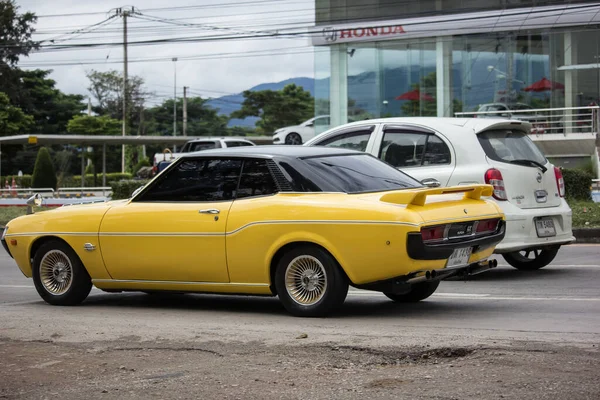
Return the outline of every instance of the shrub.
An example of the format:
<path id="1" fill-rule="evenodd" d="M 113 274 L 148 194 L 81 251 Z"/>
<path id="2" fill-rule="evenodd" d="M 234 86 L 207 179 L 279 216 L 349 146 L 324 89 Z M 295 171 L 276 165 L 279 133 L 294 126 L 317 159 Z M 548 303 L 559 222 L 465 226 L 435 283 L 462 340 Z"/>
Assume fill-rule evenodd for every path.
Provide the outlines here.
<path id="1" fill-rule="evenodd" d="M 141 160 L 134 166 L 132 173 L 135 177 L 139 171 L 142 167 L 146 167 L 151 166 L 151 165 L 147 158 L 145 158 Z"/>
<path id="2" fill-rule="evenodd" d="M 124 180 L 113 182 L 111 182 L 112 192 L 113 190 L 112 198 L 113 200 L 120 199 L 125 199 L 130 198 L 133 192 L 138 188 L 144 185 L 150 181 L 148 180 L 131 180 Z"/>
<path id="3" fill-rule="evenodd" d="M 32 188 L 51 188 L 56 189 L 57 183 L 57 179 L 51 158 L 47 148 L 41 147 L 38 152 L 32 177 Z"/>
<path id="4" fill-rule="evenodd" d="M 578 169 L 562 169 L 562 174 L 565 182 L 566 192 L 566 198 L 570 200 L 591 200 L 591 192 L 590 188 L 592 179 L 594 179 L 594 175 L 586 170 Z"/>
<path id="5" fill-rule="evenodd" d="M 30 175 L 24 175 L 20 178 L 16 175 L 9 175 L 5 176 L 1 176 L 0 179 L 0 183 L 3 189 L 7 179 L 8 181 L 9 186 L 12 185 L 12 179 L 14 178 L 17 184 L 20 188 L 30 188 L 31 186 L 32 180 L 32 176 Z"/>

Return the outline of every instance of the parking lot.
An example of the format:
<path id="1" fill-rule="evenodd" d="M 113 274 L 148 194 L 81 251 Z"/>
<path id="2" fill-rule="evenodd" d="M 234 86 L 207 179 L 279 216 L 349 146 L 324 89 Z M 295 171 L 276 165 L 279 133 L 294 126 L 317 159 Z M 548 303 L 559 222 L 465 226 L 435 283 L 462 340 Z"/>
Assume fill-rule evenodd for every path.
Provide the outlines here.
<path id="1" fill-rule="evenodd" d="M 520 272 L 502 263 L 497 269 L 464 281 L 445 281 L 433 296 L 419 304 L 395 305 L 381 294 L 352 289 L 340 313 L 327 319 L 304 319 L 291 317 L 275 298 L 198 295 L 148 295 L 140 293 L 108 294 L 95 289 L 81 307 L 52 307 L 41 301 L 30 280 L 23 277 L 12 260 L 2 251 L 0 259 L 0 398 L 146 398 L 150 397 L 193 398 L 303 398 L 510 398 L 543 398 L 596 399 L 600 394 L 597 372 L 600 365 L 600 293 L 598 289 L 600 245 L 574 245 L 563 249 L 551 266 L 535 272 Z"/>

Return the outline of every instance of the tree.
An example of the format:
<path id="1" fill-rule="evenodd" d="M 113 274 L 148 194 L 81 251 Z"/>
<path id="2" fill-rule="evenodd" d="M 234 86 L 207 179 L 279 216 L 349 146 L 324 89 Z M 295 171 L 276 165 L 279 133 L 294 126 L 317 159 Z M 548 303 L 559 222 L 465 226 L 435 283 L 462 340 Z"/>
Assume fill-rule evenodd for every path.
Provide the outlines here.
<path id="1" fill-rule="evenodd" d="M 67 130 L 69 133 L 82 135 L 118 135 L 122 133 L 121 126 L 122 128 L 121 121 L 105 116 L 95 116 L 79 115 L 70 120 L 67 126 Z M 100 155 L 97 146 L 92 146 L 92 160 L 94 179 L 94 186 L 98 186 L 97 172 L 98 173 L 96 166 L 98 165 Z M 107 155 L 111 165 L 120 164 L 120 152 L 110 151 Z M 83 146 L 82 148 L 82 157 L 83 155 Z"/>
<path id="2" fill-rule="evenodd" d="M 121 73 L 115 70 L 103 72 L 93 70 L 85 74 L 90 81 L 88 89 L 97 102 L 97 106 L 93 108 L 98 114 L 111 116 L 111 118 L 122 119 L 123 101 L 123 77 Z M 134 120 L 133 116 L 139 115 L 144 106 L 145 98 L 150 94 L 144 91 L 144 81 L 141 77 L 133 76 L 129 76 L 127 82 L 127 105 L 128 113 L 127 117 L 130 122 Z"/>
<path id="3" fill-rule="evenodd" d="M 32 188 L 51 188 L 56 189 L 57 185 L 57 179 L 52 161 L 47 148 L 41 147 L 38 152 L 34 168 L 32 179 Z"/>
<path id="4" fill-rule="evenodd" d="M 33 124 L 33 117 L 24 113 L 21 109 L 10 104 L 8 96 L 0 91 L 0 136 L 7 136 L 14 135 L 28 131 Z"/>
<path id="5" fill-rule="evenodd" d="M 13 99 L 13 103 L 18 105 L 27 113 L 33 116 L 35 124 L 35 133 L 46 134 L 64 134 L 67 130 L 67 123 L 75 116 L 80 114 L 85 108 L 82 95 L 68 95 L 55 88 L 56 82 L 48 77 L 52 70 L 39 70 L 20 71 L 20 89 Z"/>
<path id="6" fill-rule="evenodd" d="M 187 99 L 187 130 L 186 134 L 189 136 L 222 136 L 227 135 L 227 127 L 228 117 L 219 115 L 217 110 L 207 105 L 207 100 L 197 97 Z M 143 127 L 142 134 L 152 134 L 164 136 L 169 136 L 173 135 L 173 99 L 165 100 L 161 105 L 149 109 L 145 111 L 145 122 Z M 182 110 L 183 106 L 183 102 L 181 98 L 177 103 L 177 109 Z M 179 121 L 177 135 L 182 135 L 182 127 Z"/>
<path id="7" fill-rule="evenodd" d="M 33 26 L 38 19 L 34 14 L 29 12 L 22 14 L 18 13 L 19 8 L 13 0 L 0 0 L 0 42 L 3 44 L 0 47 L 0 91 L 5 92 L 12 100 L 14 91 L 18 88 L 18 70 L 15 66 L 22 56 L 26 56 L 32 51 L 39 47 L 38 43 L 32 40 L 31 37 L 35 30 Z"/>
<path id="8" fill-rule="evenodd" d="M 257 128 L 263 133 L 272 133 L 277 129 L 286 126 L 298 124 L 314 116 L 314 100 L 311 93 L 294 84 L 289 84 L 279 91 L 268 90 L 256 91 L 243 91 L 244 99 L 241 109 L 236 111 L 231 114 L 231 118 L 245 118 L 249 116 L 257 116 L 261 118 L 256 124 Z"/>

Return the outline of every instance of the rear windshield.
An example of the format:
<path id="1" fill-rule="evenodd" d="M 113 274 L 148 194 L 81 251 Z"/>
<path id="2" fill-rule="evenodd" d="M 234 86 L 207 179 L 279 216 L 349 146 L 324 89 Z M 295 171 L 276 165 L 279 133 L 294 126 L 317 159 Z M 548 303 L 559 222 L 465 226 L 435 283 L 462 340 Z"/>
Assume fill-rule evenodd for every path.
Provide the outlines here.
<path id="1" fill-rule="evenodd" d="M 315 157 L 303 159 L 320 177 L 333 186 L 346 193 L 358 193 L 382 191 L 411 188 L 423 186 L 420 182 L 391 166 L 372 156 L 365 154 L 352 155 Z"/>
<path id="2" fill-rule="evenodd" d="M 209 142 L 199 142 L 191 143 L 189 152 L 193 152 L 200 151 L 219 147 L 221 146 L 216 144 L 218 143 L 211 141 L 207 141 Z"/>
<path id="3" fill-rule="evenodd" d="M 505 162 L 510 162 L 514 160 L 530 160 L 542 164 L 546 164 L 547 160 L 542 153 L 526 134 L 520 131 L 507 129 L 505 130 L 492 130 L 483 132 L 478 135 L 478 139 L 484 151 L 489 158 L 496 161 Z"/>

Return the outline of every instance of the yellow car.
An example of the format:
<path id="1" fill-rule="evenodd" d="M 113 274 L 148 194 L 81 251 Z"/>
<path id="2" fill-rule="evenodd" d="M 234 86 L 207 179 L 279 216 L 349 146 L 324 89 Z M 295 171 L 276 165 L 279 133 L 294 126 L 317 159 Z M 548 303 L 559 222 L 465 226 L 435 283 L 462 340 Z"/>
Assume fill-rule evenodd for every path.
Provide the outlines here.
<path id="1" fill-rule="evenodd" d="M 2 243 L 24 274 L 33 278 L 37 291 L 46 302 L 57 305 L 76 305 L 87 297 L 93 285 L 107 292 L 136 291 L 204 292 L 230 294 L 277 295 L 287 310 L 296 316 L 325 316 L 344 303 L 349 286 L 382 292 L 396 302 L 418 301 L 432 295 L 441 280 L 452 276 L 478 273 L 495 266 L 495 260 L 486 261 L 505 234 L 504 217 L 497 205 L 481 198 L 492 194 L 492 186 L 428 187 L 373 156 L 350 150 L 322 147 L 278 146 L 256 146 L 210 150 L 183 155 L 127 200 L 66 206 L 54 210 L 28 214 L 10 221 L 2 235 Z"/>

